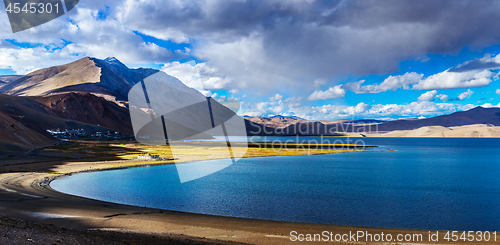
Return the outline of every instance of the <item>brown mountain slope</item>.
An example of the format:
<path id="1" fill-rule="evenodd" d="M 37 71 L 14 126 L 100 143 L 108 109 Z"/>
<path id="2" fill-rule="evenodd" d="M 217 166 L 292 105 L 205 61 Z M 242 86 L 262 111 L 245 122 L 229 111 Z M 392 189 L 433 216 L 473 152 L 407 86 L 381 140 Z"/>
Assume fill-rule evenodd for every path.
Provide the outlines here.
<path id="1" fill-rule="evenodd" d="M 85 123 L 94 125 L 98 125 L 124 133 L 129 134 L 133 134 L 132 127 L 128 110 L 102 98 L 88 93 L 65 93 L 56 95 L 37 97 L 27 97 L 34 101 L 38 102 L 47 107 L 47 113 L 56 117 Z"/>
<path id="2" fill-rule="evenodd" d="M 15 75 L 7 75 L 5 76 L 0 76 L 0 86 L 2 86 L 2 85 L 16 80 L 22 77 L 23 76 Z"/>
<path id="3" fill-rule="evenodd" d="M 28 74 L 11 83 L 8 84 L 1 89 L 0 92 L 7 94 L 13 95 L 30 96 L 47 95 L 54 91 L 63 87 L 71 86 L 83 83 L 95 83 L 99 82 L 100 75 L 100 69 L 88 58 L 84 58 L 66 65 L 52 67 L 35 71 Z"/>
<path id="4" fill-rule="evenodd" d="M 120 121 L 120 116 L 124 117 L 129 114 L 126 109 L 120 107 L 113 103 L 93 95 L 72 93 L 72 94 L 48 96 L 46 97 L 24 97 L 4 95 L 0 95 L 0 151 L 10 151 L 28 149 L 36 147 L 41 147 L 55 144 L 55 139 L 45 130 L 52 129 L 83 129 L 90 132 L 101 131 L 118 131 L 126 133 L 130 132 L 130 126 L 127 126 L 127 117 Z M 103 123 L 99 128 L 94 124 L 95 120 Z"/>
<path id="5" fill-rule="evenodd" d="M 86 57 L 69 64 L 42 69 L 30 73 L 14 81 L 8 83 L 0 88 L 0 93 L 5 94 L 23 96 L 41 96 L 55 94 L 65 92 L 85 92 L 114 97 L 118 100 L 125 101 L 127 98 L 127 94 L 131 87 L 142 79 L 159 71 L 152 69 L 130 69 L 114 58 L 110 58 L 103 60 Z"/>
<path id="6" fill-rule="evenodd" d="M 36 148 L 50 145 L 54 145 L 56 142 L 53 138 L 45 134 L 39 133 L 34 130 L 27 127 L 21 123 L 17 121 L 11 117 L 0 112 L 0 154 L 3 154 L 3 152 L 8 152 L 21 151 L 32 148 Z"/>

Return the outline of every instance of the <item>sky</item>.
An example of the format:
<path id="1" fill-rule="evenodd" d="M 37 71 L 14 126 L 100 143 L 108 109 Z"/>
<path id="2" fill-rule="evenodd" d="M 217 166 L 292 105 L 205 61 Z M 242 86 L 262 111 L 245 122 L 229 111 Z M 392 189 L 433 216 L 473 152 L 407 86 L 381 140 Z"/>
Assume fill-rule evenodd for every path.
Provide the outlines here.
<path id="1" fill-rule="evenodd" d="M 0 41 L 0 75 L 18 74 L 23 75 L 37 69 L 68 63 L 87 56 L 99 58 L 116 57 L 131 68 L 144 67 L 159 69 L 208 96 L 221 99 L 234 98 L 242 104 L 238 115 L 257 116 L 285 115 L 318 120 L 365 119 L 389 120 L 403 118 L 426 118 L 479 107 L 500 107 L 500 1 L 475 0 L 471 1 L 378 1 L 255 0 L 127 0 L 80 0 L 78 6 L 60 18 L 34 28 L 13 34 L 3 4 L 0 11 Z"/>

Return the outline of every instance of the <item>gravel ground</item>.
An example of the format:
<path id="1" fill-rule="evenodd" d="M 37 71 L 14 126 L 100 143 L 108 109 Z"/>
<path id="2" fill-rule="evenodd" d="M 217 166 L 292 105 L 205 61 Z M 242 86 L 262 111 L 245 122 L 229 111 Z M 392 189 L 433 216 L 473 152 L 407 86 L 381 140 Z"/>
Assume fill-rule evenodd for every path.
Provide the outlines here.
<path id="1" fill-rule="evenodd" d="M 0 217 L 0 244 L 69 244 L 73 245 L 78 244 L 124 244 L 128 245 L 133 244 L 221 244 L 237 244 L 237 243 L 221 241 L 171 234 L 166 235 L 162 234 L 151 234 L 131 233 L 111 231 L 91 230 L 87 230 L 81 231 L 59 227 L 49 224 L 42 224 L 5 217 Z"/>

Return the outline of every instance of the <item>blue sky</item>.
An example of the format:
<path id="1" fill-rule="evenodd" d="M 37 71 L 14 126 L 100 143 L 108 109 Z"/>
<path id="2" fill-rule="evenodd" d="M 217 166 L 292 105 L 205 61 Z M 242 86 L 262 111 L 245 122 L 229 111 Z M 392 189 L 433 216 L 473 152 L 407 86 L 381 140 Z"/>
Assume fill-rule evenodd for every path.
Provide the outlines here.
<path id="1" fill-rule="evenodd" d="M 500 105 L 499 75 L 500 69 L 500 16 L 495 9 L 499 9 L 499 3 L 488 1 L 461 1 L 461 5 L 453 1 L 403 1 L 389 5 L 376 1 L 265 1 L 163 1 L 157 0 L 105 1 L 89 0 L 80 2 L 76 8 L 60 18 L 32 29 L 13 34 L 8 25 L 0 26 L 0 75 L 25 74 L 33 70 L 67 63 L 86 56 L 101 58 L 115 56 L 130 67 L 146 67 L 160 69 L 208 96 L 219 98 L 230 97 L 239 100 L 242 105 L 239 115 L 266 116 L 279 114 L 306 118 L 331 120 L 361 118 L 387 119 L 429 117 L 465 110 L 478 106 L 496 107 Z M 8 23 L 7 14 L 0 8 L 0 21 Z"/>

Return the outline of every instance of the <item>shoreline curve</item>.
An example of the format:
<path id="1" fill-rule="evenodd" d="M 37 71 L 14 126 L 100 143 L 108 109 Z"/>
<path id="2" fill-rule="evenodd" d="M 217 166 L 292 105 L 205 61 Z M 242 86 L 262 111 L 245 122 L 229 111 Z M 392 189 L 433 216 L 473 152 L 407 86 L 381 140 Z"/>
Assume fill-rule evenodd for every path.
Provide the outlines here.
<path id="1" fill-rule="evenodd" d="M 162 234 L 168 236 L 186 236 L 186 239 L 197 239 L 206 243 L 230 243 L 271 244 L 292 244 L 297 243 L 290 240 L 290 232 L 295 230 L 299 234 L 319 234 L 325 231 L 344 233 L 363 231 L 375 234 L 383 233 L 388 234 L 428 234 L 428 230 L 422 230 L 332 225 L 249 219 L 209 215 L 140 207 L 97 200 L 72 195 L 56 191 L 49 186 L 51 181 L 73 174 L 87 172 L 160 165 L 155 163 L 151 164 L 146 163 L 126 166 L 114 166 L 109 162 L 63 162 L 54 164 L 60 172 L 49 173 L 29 168 L 36 163 L 20 166 L 16 172 L 0 173 L 0 214 L 4 216 L 46 224 L 53 224 L 79 230 L 99 229 L 105 231 L 116 231 L 128 233 L 153 234 Z M 424 240 L 421 244 L 432 244 Z M 319 242 L 320 243 L 331 244 L 331 242 Z M 453 244 L 444 242 L 439 244 Z M 162 163 L 162 165 L 174 163 Z"/>

